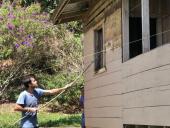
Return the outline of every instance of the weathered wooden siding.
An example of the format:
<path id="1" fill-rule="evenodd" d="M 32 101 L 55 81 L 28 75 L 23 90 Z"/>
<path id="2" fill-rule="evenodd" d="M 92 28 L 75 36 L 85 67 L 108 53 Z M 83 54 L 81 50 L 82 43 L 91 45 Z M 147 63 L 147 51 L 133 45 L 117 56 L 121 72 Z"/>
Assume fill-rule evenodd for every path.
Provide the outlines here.
<path id="1" fill-rule="evenodd" d="M 169 77 L 170 71 L 170 55 L 169 57 L 170 49 L 170 44 L 168 44 L 161 47 L 155 49 L 147 53 L 140 55 L 135 58 L 123 63 L 122 73 L 123 75 L 123 87 L 124 85 L 123 92 L 123 123 L 128 124 L 140 124 L 151 125 L 170 126 L 170 99 L 169 101 L 170 93 L 170 81 Z"/>
<path id="2" fill-rule="evenodd" d="M 122 89 L 121 80 L 121 65 L 122 61 L 121 56 L 121 8 L 119 7 L 118 9 L 112 10 L 110 8 L 110 14 L 106 14 L 106 10 L 100 13 L 105 16 L 105 18 L 100 20 L 95 20 L 94 18 L 95 24 L 92 28 L 92 26 L 85 32 L 84 41 L 84 55 L 89 55 L 89 54 L 93 55 L 85 58 L 84 57 L 84 62 L 87 66 L 94 58 L 93 53 L 94 55 L 94 30 L 99 26 L 103 26 L 104 34 L 104 42 L 106 50 L 106 71 L 102 73 L 96 74 L 95 75 L 94 69 L 94 65 L 91 66 L 88 70 L 85 75 L 85 106 L 86 124 L 87 128 L 95 128 L 93 127 L 102 128 L 121 128 L 123 127 L 122 122 L 122 97 L 121 93 Z M 113 5 L 109 5 L 107 9 L 109 12 L 109 8 Z M 103 10 L 104 6 L 100 6 L 102 8 L 98 10 Z M 91 10 L 94 11 L 96 7 L 95 7 Z M 105 4 L 110 2 L 106 1 Z M 100 4 L 103 1 L 101 0 L 102 1 L 98 3 Z M 95 14 L 94 12 L 93 15 Z M 89 23 L 92 24 L 94 23 Z"/>
<path id="3" fill-rule="evenodd" d="M 87 128 L 122 128 L 124 124 L 149 125 L 170 126 L 170 101 L 168 97 L 170 97 L 170 81 L 169 77 L 170 71 L 170 44 L 165 45 L 157 48 L 149 52 L 140 55 L 123 63 L 122 63 L 121 32 L 121 9 L 117 8 L 108 15 L 110 5 L 109 3 L 106 11 L 102 5 L 103 0 L 101 0 L 100 5 L 96 5 L 93 9 L 91 13 L 87 13 L 92 15 L 87 18 L 92 20 L 86 20 L 87 27 L 85 32 L 84 41 L 84 56 L 89 55 L 83 59 L 86 66 L 94 59 L 94 30 L 99 26 L 103 26 L 104 32 L 104 41 L 106 50 L 106 71 L 99 74 L 95 74 L 94 69 L 94 64 L 89 68 L 85 75 L 85 106 L 86 124 Z M 162 42 L 159 44 L 164 44 L 170 41 L 170 35 L 168 31 L 170 26 L 169 22 L 170 18 L 168 17 L 161 18 L 156 12 L 154 8 L 151 7 L 151 17 L 158 17 L 157 25 L 162 28 L 156 32 L 167 31 L 166 33 L 159 35 L 163 36 L 157 38 Z M 159 6 L 157 4 L 154 6 L 161 8 L 168 5 L 169 1 L 167 1 Z M 165 8 L 166 12 L 158 12 L 164 16 L 167 12 L 170 13 L 169 8 Z M 102 10 L 99 14 L 93 10 L 100 8 L 101 5 Z M 97 14 L 95 19 L 93 14 Z M 163 26 L 159 25 L 163 23 Z M 162 1 L 156 0 L 160 2 Z M 92 13 L 93 11 L 96 13 Z M 89 18 L 92 16 L 93 18 Z"/>

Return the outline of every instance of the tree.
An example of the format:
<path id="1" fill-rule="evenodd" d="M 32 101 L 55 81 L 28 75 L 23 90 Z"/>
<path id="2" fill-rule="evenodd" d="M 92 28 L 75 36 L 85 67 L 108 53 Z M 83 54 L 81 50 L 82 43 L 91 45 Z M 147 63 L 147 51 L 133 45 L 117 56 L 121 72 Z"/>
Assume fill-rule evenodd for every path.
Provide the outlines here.
<path id="1" fill-rule="evenodd" d="M 68 26 L 64 24 L 56 26 L 52 25 L 48 20 L 49 18 L 49 14 L 45 12 L 41 12 L 41 8 L 39 4 L 33 4 L 27 7 L 22 7 L 18 5 L 11 4 L 5 1 L 0 9 L 0 34 L 1 32 L 0 41 L 0 45 L 2 50 L 0 52 L 0 60 L 11 60 L 12 64 L 3 69 L 0 68 L 0 78 L 1 76 L 0 87 L 1 94 L 0 96 L 1 100 L 4 99 L 14 100 L 18 94 L 18 89 L 22 89 L 19 82 L 22 76 L 28 74 L 36 74 L 42 84 L 42 87 L 49 89 L 51 88 L 64 86 L 66 84 L 74 80 L 78 75 L 81 70 L 82 64 L 82 45 L 80 40 L 80 36 L 74 36 L 74 34 L 68 30 Z M 65 96 L 60 97 L 58 103 L 65 106 L 77 104 L 78 97 L 79 91 L 77 90 L 81 87 L 77 86 L 73 89 Z M 83 79 L 81 78 L 76 85 L 83 85 Z M 66 99 L 70 99 L 68 103 Z M 44 87 L 43 85 L 48 85 Z"/>

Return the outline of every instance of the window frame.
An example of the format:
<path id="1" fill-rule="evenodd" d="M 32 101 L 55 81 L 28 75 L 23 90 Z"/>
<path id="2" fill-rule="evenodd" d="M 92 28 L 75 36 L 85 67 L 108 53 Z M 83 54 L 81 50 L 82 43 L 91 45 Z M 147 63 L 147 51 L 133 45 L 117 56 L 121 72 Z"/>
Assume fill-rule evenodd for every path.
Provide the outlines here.
<path id="1" fill-rule="evenodd" d="M 104 43 L 105 45 L 104 38 L 104 23 L 103 23 L 99 25 L 95 28 L 94 29 L 94 73 L 97 74 L 102 73 L 106 71 L 106 49 Z M 101 29 L 102 31 L 102 43 L 101 50 L 97 50 L 96 44 L 98 39 L 100 39 L 98 37 L 99 34 L 98 33 Z M 99 63 L 102 63 L 99 67 L 99 68 L 96 67 L 99 62 L 99 61 L 98 59 L 96 62 L 96 57 L 98 52 L 100 52 L 101 55 L 102 53 L 102 59 L 99 60 L 102 61 L 102 62 Z M 98 35 L 96 35 L 97 33 Z M 101 52 L 102 51 L 104 52 Z"/>

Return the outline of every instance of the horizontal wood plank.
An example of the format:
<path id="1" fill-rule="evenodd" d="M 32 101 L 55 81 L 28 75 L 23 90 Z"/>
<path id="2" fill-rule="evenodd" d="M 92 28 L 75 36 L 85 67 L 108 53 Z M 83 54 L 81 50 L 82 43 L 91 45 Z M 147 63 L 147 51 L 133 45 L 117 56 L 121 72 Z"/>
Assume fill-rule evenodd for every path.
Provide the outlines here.
<path id="1" fill-rule="evenodd" d="M 90 89 L 85 92 L 86 94 L 85 93 L 86 97 L 87 101 L 89 99 L 102 97 L 112 95 L 121 94 L 122 90 L 122 88 L 121 90 L 122 86 L 121 83 L 115 83 L 117 84 L 113 83 L 112 84 L 104 85 L 106 86 L 101 86 L 97 88 Z"/>
<path id="2" fill-rule="evenodd" d="M 92 99 L 86 100 L 85 98 L 85 108 L 90 109 L 88 108 L 102 107 L 108 106 L 112 107 L 110 106 L 117 107 L 119 106 L 119 108 L 122 104 L 122 99 L 121 95 L 112 95 L 114 96 L 109 96 L 103 97 Z"/>
<path id="3" fill-rule="evenodd" d="M 116 118 L 120 117 L 121 119 L 122 113 L 122 109 L 119 107 L 106 107 L 102 108 L 98 108 L 86 109 L 85 112 L 86 117 L 109 117 Z"/>
<path id="4" fill-rule="evenodd" d="M 158 68 L 165 65 L 170 64 L 170 55 L 169 57 L 170 49 L 170 44 L 165 44 L 167 45 L 162 46 L 152 50 L 152 51 L 142 54 L 138 56 L 123 63 L 123 77 L 129 77 L 134 76 L 139 73 L 149 71 L 147 70 L 151 70 L 155 68 Z M 161 61 L 158 60 L 161 58 Z"/>
<path id="5" fill-rule="evenodd" d="M 129 109 L 124 109 L 123 112 L 123 123 L 126 124 L 139 124 L 137 125 L 143 124 L 147 125 L 162 126 L 170 126 L 170 120 L 169 122 L 170 116 L 170 106 L 163 106 L 159 107 L 147 107 L 143 108 Z"/>
<path id="6" fill-rule="evenodd" d="M 123 127 L 122 122 L 120 118 L 86 118 L 86 125 L 87 127 L 96 128 L 122 128 Z"/>
<path id="7" fill-rule="evenodd" d="M 123 93 L 127 93 L 132 91 L 136 91 L 140 90 L 139 91 L 144 89 L 157 87 L 162 85 L 166 85 L 170 84 L 169 73 L 170 75 L 170 65 L 166 65 L 168 66 L 164 66 L 156 69 L 150 70 L 146 72 L 144 72 L 137 74 L 132 77 L 130 77 L 123 79 L 123 80 L 122 84 L 124 85 L 123 92 Z"/>
<path id="8" fill-rule="evenodd" d="M 94 78 L 84 82 L 86 82 L 85 90 L 87 90 L 101 86 L 102 86 L 113 83 L 119 83 L 121 80 L 121 72 L 118 70 L 117 70 L 112 73 L 110 73 L 104 74 L 94 79 Z"/>
<path id="9" fill-rule="evenodd" d="M 123 95 L 123 107 L 126 108 L 134 108 L 139 107 L 156 106 L 163 106 L 170 105 L 170 99 L 169 101 L 170 93 L 170 85 L 166 85 L 168 86 L 159 86 L 155 88 L 151 88 L 143 90 L 133 92 L 129 93 Z"/>

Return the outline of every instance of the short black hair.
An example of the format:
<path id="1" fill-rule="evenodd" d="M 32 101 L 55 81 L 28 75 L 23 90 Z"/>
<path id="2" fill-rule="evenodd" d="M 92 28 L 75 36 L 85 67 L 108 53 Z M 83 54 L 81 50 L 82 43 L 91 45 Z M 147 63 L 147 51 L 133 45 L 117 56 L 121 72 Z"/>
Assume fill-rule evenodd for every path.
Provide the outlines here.
<path id="1" fill-rule="evenodd" d="M 36 77 L 32 74 L 30 75 L 24 76 L 21 81 L 22 85 L 24 85 L 26 89 L 28 88 L 30 83 L 31 83 L 31 78 L 35 78 Z"/>
<path id="2" fill-rule="evenodd" d="M 84 86 L 82 86 L 81 85 L 80 90 L 84 90 Z"/>

